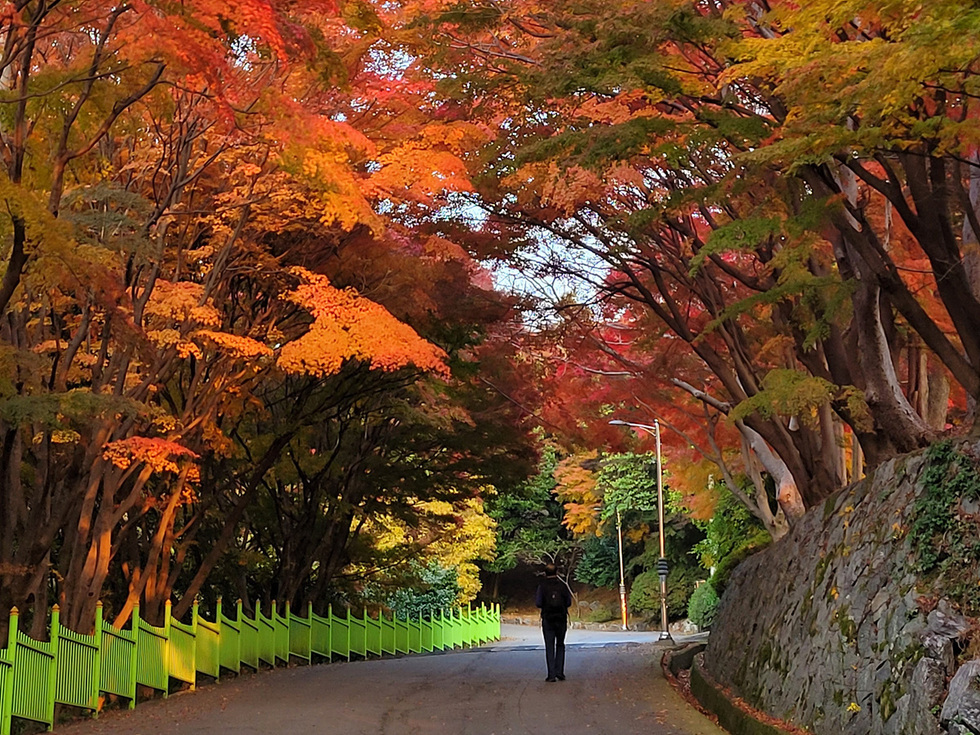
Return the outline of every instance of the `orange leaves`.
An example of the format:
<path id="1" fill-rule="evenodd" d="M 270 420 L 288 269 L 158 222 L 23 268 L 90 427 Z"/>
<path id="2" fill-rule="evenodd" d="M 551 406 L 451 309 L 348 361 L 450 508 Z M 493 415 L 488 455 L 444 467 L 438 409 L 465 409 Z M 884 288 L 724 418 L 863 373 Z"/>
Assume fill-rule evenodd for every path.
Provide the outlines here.
<path id="1" fill-rule="evenodd" d="M 319 196 L 309 195 L 304 196 L 315 206 L 315 219 L 325 226 L 335 225 L 346 231 L 352 230 L 357 224 L 365 223 L 380 232 L 380 223 L 367 202 L 361 188 L 361 182 L 354 176 L 345 153 L 340 149 L 311 149 L 306 152 L 302 162 L 302 177 L 318 190 Z"/>
<path id="2" fill-rule="evenodd" d="M 200 330 L 194 335 L 209 341 L 231 356 L 248 360 L 270 356 L 274 353 L 271 348 L 262 343 L 248 337 L 209 330 Z"/>
<path id="3" fill-rule="evenodd" d="M 286 373 L 325 376 L 338 372 L 346 360 L 358 360 L 368 363 L 372 368 L 388 372 L 412 365 L 448 378 L 449 373 L 442 350 L 421 338 L 411 327 L 397 320 L 383 307 L 360 296 L 352 290 L 339 290 L 330 285 L 326 277 L 298 268 L 293 270 L 305 283 L 284 298 L 308 310 L 315 320 L 306 334 L 282 347 L 279 354 L 278 364 Z"/>
<path id="4" fill-rule="evenodd" d="M 209 304 L 202 304 L 203 288 L 200 284 L 185 281 L 177 282 L 158 280 L 155 284 L 145 310 L 146 316 L 179 322 L 190 320 L 212 326 L 220 325 L 221 317 L 215 308 Z"/>
<path id="5" fill-rule="evenodd" d="M 552 206 L 567 215 L 571 214 L 589 201 L 601 197 L 603 193 L 602 181 L 593 171 L 577 166 L 570 166 L 561 171 L 553 162 L 549 171 L 549 178 L 543 189 L 542 199 L 545 204 Z"/>
<path id="6" fill-rule="evenodd" d="M 381 168 L 370 180 L 369 192 L 377 196 L 386 196 L 399 193 L 406 194 L 421 201 L 428 201 L 446 191 L 471 191 L 468 173 L 459 156 L 485 141 L 487 137 L 483 129 L 469 123 L 427 124 L 413 137 L 402 142 L 379 155 L 376 159 Z"/>
<path id="7" fill-rule="evenodd" d="M 555 492 L 564 501 L 565 513 L 563 522 L 575 535 L 597 534 L 599 529 L 599 510 L 602 500 L 602 494 L 597 486 L 595 473 L 592 467 L 597 460 L 598 454 L 595 450 L 587 453 L 573 455 L 560 463 L 555 470 L 556 487 Z"/>
<path id="8" fill-rule="evenodd" d="M 235 0 L 233 7 L 230 2 L 226 8 L 222 8 L 218 11 L 236 32 L 243 36 L 264 39 L 279 59 L 284 59 L 286 55 L 285 43 L 280 33 L 275 12 L 270 2 L 266 0 Z"/>
<path id="9" fill-rule="evenodd" d="M 183 281 L 177 283 L 158 279 L 145 310 L 150 324 L 163 328 L 147 330 L 147 337 L 160 348 L 174 348 L 180 358 L 194 357 L 199 359 L 203 357 L 202 346 L 213 346 L 223 353 L 237 359 L 252 360 L 273 355 L 273 350 L 266 345 L 250 337 L 209 329 L 187 329 L 196 326 L 217 327 L 222 323 L 221 315 L 208 299 L 202 304 L 204 287 L 198 283 Z"/>
<path id="10" fill-rule="evenodd" d="M 199 455 L 176 443 L 161 438 L 132 437 L 106 444 L 103 451 L 103 459 L 121 469 L 127 469 L 135 463 L 143 463 L 156 472 L 177 472 L 179 468 L 177 462 L 182 459 L 196 459 Z"/>
<path id="11" fill-rule="evenodd" d="M 175 329 L 163 329 L 161 330 L 151 330 L 147 332 L 147 336 L 154 344 L 163 349 L 172 348 L 177 352 L 178 356 L 185 359 L 192 356 L 196 358 L 202 357 L 202 353 L 199 347 L 193 342 L 182 337 L 179 331 Z"/>

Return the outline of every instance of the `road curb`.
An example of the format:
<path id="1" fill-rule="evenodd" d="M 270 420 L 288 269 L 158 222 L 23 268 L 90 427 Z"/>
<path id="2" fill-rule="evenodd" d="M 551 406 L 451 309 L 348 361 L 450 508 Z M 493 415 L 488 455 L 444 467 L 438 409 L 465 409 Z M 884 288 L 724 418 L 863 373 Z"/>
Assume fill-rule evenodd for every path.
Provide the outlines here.
<path id="1" fill-rule="evenodd" d="M 700 665 L 700 652 L 691 652 L 690 657 L 690 692 L 704 708 L 716 717 L 719 725 L 733 735 L 795 735 L 792 731 L 761 721 L 752 716 L 744 707 L 736 704 L 730 694 L 714 681 Z M 678 665 L 678 670 L 685 668 Z"/>

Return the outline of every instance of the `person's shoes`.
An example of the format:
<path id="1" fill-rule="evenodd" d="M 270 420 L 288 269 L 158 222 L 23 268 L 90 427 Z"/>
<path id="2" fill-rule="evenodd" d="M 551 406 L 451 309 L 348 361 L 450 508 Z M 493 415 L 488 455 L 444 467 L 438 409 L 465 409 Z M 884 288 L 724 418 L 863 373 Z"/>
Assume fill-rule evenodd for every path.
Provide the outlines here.
<path id="1" fill-rule="evenodd" d="M 557 678 L 550 676 L 545 679 L 546 682 L 555 682 Z"/>
<path id="2" fill-rule="evenodd" d="M 560 674 L 556 676 L 556 677 L 558 681 L 565 681 L 566 677 L 564 676 L 566 675 Z"/>

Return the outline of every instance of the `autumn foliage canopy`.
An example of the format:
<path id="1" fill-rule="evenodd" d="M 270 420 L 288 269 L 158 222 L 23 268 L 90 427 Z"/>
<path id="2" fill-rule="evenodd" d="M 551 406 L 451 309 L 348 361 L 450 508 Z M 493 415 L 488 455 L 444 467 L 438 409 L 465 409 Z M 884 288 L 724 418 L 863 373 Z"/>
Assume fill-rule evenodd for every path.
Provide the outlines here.
<path id="1" fill-rule="evenodd" d="M 468 537 L 475 556 L 489 554 L 478 498 L 518 482 L 534 454 L 527 432 L 535 425 L 570 452 L 619 451 L 636 442 L 610 419 L 662 424 L 673 484 L 709 515 L 701 490 L 722 483 L 775 536 L 838 488 L 889 457 L 926 446 L 944 434 L 975 432 L 980 384 L 980 19 L 966 0 L 814 0 L 651 0 L 151 1 L 21 0 L 0 5 L 0 162 L 0 314 L 0 609 L 61 602 L 67 625 L 84 628 L 100 596 L 121 621 L 138 601 L 151 619 L 174 593 L 179 615 L 210 588 L 325 605 L 412 557 Z M 505 263 L 538 290 L 523 300 L 493 288 L 489 263 Z M 587 529 L 592 500 L 584 488 L 575 521 Z"/>

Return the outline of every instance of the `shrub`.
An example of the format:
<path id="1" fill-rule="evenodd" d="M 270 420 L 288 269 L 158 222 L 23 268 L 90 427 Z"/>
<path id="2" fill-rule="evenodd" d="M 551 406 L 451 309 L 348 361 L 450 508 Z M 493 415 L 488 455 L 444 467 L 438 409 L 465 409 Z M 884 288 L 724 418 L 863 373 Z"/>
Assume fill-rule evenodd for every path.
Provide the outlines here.
<path id="1" fill-rule="evenodd" d="M 582 614 L 581 618 L 584 622 L 591 623 L 602 623 L 618 619 L 620 615 L 620 610 L 610 605 L 601 605 L 594 609 L 591 609 Z"/>
<path id="2" fill-rule="evenodd" d="M 442 568 L 437 562 L 433 562 L 418 570 L 418 581 L 416 585 L 397 590 L 388 598 L 388 606 L 396 616 L 414 618 L 420 615 L 427 620 L 438 612 L 449 610 L 455 605 L 460 589 L 455 569 Z"/>
<path id="3" fill-rule="evenodd" d="M 586 540 L 583 546 L 583 554 L 575 569 L 574 578 L 578 581 L 596 587 L 603 587 L 614 588 L 618 586 L 619 578 L 619 567 L 617 542 L 615 537 L 609 536 L 598 537 L 592 536 Z"/>
<path id="4" fill-rule="evenodd" d="M 635 615 L 648 614 L 652 617 L 658 617 L 660 609 L 660 589 L 659 576 L 654 568 L 639 574 L 633 582 L 629 596 L 630 609 Z M 686 613 L 689 597 L 693 590 L 694 580 L 698 570 L 691 568 L 675 567 L 670 570 L 667 580 L 667 606 L 668 618 L 672 620 L 683 618 Z"/>
<path id="5" fill-rule="evenodd" d="M 702 629 L 709 629 L 715 621 L 720 601 L 716 592 L 710 583 L 704 583 L 697 587 L 692 594 L 688 603 L 688 618 Z"/>

